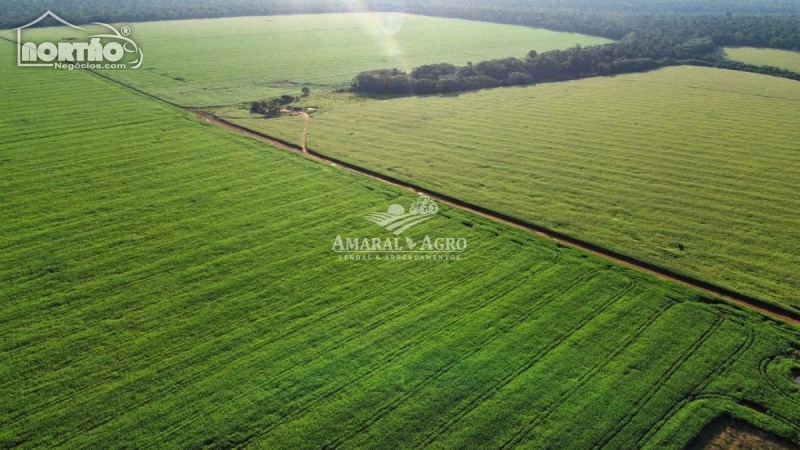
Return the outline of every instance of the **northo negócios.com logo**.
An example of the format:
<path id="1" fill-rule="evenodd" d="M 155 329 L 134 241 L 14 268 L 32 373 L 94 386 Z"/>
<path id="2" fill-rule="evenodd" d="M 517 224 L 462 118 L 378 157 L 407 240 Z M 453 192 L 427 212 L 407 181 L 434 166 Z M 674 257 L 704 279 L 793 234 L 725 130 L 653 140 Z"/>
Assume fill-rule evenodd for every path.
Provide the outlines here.
<path id="1" fill-rule="evenodd" d="M 55 43 L 51 42 L 44 42 L 36 43 L 26 40 L 23 35 L 24 30 L 33 26 L 49 17 L 70 28 L 85 31 L 85 29 L 71 24 L 49 10 L 37 19 L 27 25 L 17 28 L 18 52 L 18 67 L 50 67 L 71 69 L 78 68 L 101 68 L 116 69 L 125 68 L 136 69 L 142 66 L 143 60 L 143 52 L 129 36 L 131 31 L 129 27 L 124 26 L 119 29 L 107 24 L 96 22 L 91 24 L 107 28 L 110 32 L 105 33 L 88 35 L 85 41 L 79 41 L 75 38 Z"/>

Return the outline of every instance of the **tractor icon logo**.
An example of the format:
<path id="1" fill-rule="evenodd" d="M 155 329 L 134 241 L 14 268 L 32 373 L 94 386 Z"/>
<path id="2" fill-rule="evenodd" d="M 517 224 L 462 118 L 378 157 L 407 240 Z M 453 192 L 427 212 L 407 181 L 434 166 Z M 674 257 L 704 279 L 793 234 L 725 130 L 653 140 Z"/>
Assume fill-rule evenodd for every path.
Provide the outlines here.
<path id="1" fill-rule="evenodd" d="M 385 213 L 372 213 L 366 217 L 367 220 L 376 224 L 393 233 L 398 236 L 411 228 L 432 218 L 438 212 L 439 208 L 438 204 L 429 197 L 421 195 L 419 199 L 408 208 L 408 212 L 402 205 L 397 204 L 391 205 Z"/>

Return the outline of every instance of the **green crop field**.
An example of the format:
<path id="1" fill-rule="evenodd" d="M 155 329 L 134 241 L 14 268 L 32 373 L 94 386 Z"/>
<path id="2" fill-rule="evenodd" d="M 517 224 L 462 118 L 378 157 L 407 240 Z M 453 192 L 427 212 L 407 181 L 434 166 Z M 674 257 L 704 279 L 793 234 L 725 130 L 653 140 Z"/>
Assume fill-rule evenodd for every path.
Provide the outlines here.
<path id="1" fill-rule="evenodd" d="M 331 90 L 348 86 L 352 78 L 360 71 L 390 67 L 405 69 L 428 63 L 447 62 L 456 64 L 510 56 L 522 57 L 532 50 L 542 51 L 567 48 L 579 44 L 587 46 L 611 42 L 605 39 L 583 35 L 517 26 L 399 14 L 364 13 L 255 17 L 140 23 L 131 25 L 131 36 L 143 50 L 146 63 L 140 70 L 109 71 L 108 75 L 175 103 L 185 106 L 227 105 L 288 93 L 298 94 L 302 86 L 308 86 L 313 90 Z M 25 41 L 38 41 L 57 34 L 59 39 L 71 33 L 62 27 L 29 30 Z M 198 55 L 202 55 L 207 64 L 198 63 Z"/>
<path id="2" fill-rule="evenodd" d="M 412 231 L 413 238 L 428 234 L 466 238 L 470 245 L 459 261 L 342 261 L 331 253 L 334 236 L 392 236 L 363 217 L 394 203 L 411 203 L 413 194 L 252 141 L 87 73 L 0 67 L 0 163 L 0 419 L 0 448 L 216 448 L 396 447 L 621 447 L 681 448 L 717 417 L 733 417 L 800 444 L 800 388 L 790 376 L 800 365 L 800 333 L 794 328 L 701 296 L 697 292 L 443 205 L 441 214 Z M 2 44 L 0 56 L 8 58 L 14 47 Z"/>
<path id="3" fill-rule="evenodd" d="M 759 75 L 705 68 L 677 67 L 649 73 L 516 88 L 503 88 L 451 96 L 406 98 L 332 107 L 311 119 L 309 130 L 310 149 L 576 237 L 661 266 L 800 311 L 800 198 L 796 195 L 800 179 L 800 82 Z"/>
<path id="4" fill-rule="evenodd" d="M 800 72 L 800 52 L 784 50 L 764 48 L 740 47 L 729 47 L 724 49 L 725 57 L 729 59 L 755 65 L 778 67 L 796 72 Z"/>

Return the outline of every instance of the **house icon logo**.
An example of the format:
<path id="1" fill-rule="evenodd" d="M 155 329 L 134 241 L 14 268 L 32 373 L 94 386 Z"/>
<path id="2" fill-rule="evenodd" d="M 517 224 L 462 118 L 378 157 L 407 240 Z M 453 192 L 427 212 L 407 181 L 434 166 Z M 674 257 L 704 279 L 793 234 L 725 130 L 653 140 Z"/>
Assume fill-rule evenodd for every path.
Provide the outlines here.
<path id="1" fill-rule="evenodd" d="M 85 41 L 71 35 L 57 42 L 35 42 L 25 38 L 24 31 L 49 18 L 69 28 L 65 31 L 77 30 L 88 32 L 84 28 L 75 26 L 48 10 L 37 19 L 17 29 L 17 66 L 22 67 L 52 67 L 60 69 L 137 69 L 143 64 L 143 51 L 129 36 L 131 32 L 130 27 L 124 26 L 119 29 L 105 23 L 93 22 L 92 25 L 106 28 L 111 31 L 82 37 Z"/>

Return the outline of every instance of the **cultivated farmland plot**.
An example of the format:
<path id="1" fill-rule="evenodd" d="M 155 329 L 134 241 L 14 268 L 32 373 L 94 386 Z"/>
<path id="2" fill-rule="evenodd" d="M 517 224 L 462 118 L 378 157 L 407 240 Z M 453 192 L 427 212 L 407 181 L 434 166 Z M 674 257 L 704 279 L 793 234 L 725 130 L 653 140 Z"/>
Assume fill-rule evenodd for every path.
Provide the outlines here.
<path id="1" fill-rule="evenodd" d="M 675 67 L 648 73 L 515 88 L 503 88 L 449 96 L 415 97 L 337 106 L 314 117 L 309 128 L 309 149 L 609 248 L 651 263 L 786 307 L 800 312 L 800 201 L 795 193 L 800 182 L 800 83 L 766 76 L 707 68 Z"/>
<path id="2" fill-rule="evenodd" d="M 438 234 L 468 238 L 469 248 L 459 262 L 343 262 L 330 253 L 334 235 L 361 236 L 383 231 L 363 218 L 393 203 L 411 203 L 413 194 L 278 150 L 199 121 L 193 116 L 85 72 L 21 70 L 0 64 L 0 162 L 0 384 L 0 447 L 43 448 L 247 447 L 258 448 L 447 447 L 682 448 L 721 414 L 745 421 L 800 444 L 800 388 L 790 375 L 799 368 L 800 335 L 795 328 L 702 296 L 697 292 L 443 205 L 440 215 L 414 229 L 413 235 Z M 14 46 L 1 44 L 0 59 L 11 59 Z"/>
<path id="3" fill-rule="evenodd" d="M 148 70 L 108 72 L 110 76 L 180 105 L 225 105 L 211 110 L 230 121 L 293 144 L 299 144 L 303 118 L 287 117 L 265 120 L 239 103 L 282 94 L 299 95 L 301 85 L 309 84 L 313 94 L 300 103 L 324 107 L 310 120 L 310 149 L 528 221 L 711 283 L 797 311 L 800 218 L 795 192 L 798 179 L 798 127 L 800 91 L 792 81 L 704 68 L 671 68 L 652 73 L 463 94 L 458 96 L 396 99 L 378 102 L 348 94 L 332 94 L 361 69 L 389 67 L 407 68 L 424 63 L 476 61 L 580 44 L 602 43 L 589 37 L 497 24 L 390 14 L 337 14 L 333 15 L 261 17 L 136 24 L 132 27 L 148 58 Z M 791 51 L 763 62 L 789 68 Z M 195 64 L 197 54 L 207 55 L 214 67 Z M 432 39 L 433 30 L 446 30 L 445 39 Z M 45 36 L 53 30 L 34 30 Z"/>
<path id="4" fill-rule="evenodd" d="M 725 56 L 729 59 L 755 65 L 778 67 L 796 72 L 800 72 L 800 52 L 765 48 L 738 47 L 724 49 Z"/>

